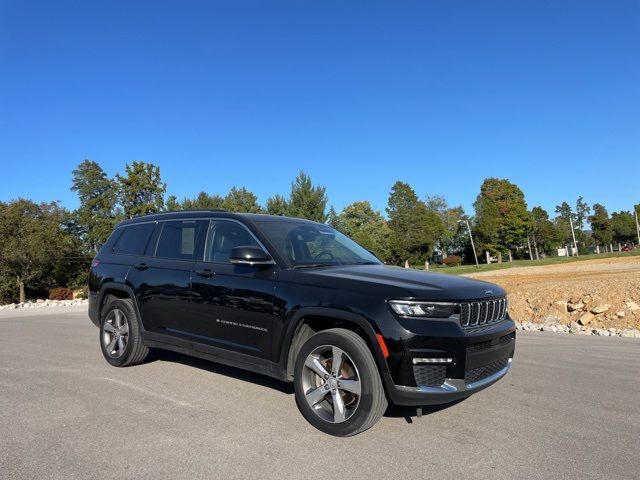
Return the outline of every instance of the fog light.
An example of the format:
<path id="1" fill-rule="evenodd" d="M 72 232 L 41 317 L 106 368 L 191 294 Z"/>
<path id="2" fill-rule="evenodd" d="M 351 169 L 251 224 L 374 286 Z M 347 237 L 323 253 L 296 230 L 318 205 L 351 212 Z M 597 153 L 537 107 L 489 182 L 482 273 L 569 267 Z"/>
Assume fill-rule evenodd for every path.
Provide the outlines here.
<path id="1" fill-rule="evenodd" d="M 454 360 L 453 358 L 413 358 L 413 364 L 425 364 L 423 363 L 432 364 L 451 364 L 455 361 Z"/>

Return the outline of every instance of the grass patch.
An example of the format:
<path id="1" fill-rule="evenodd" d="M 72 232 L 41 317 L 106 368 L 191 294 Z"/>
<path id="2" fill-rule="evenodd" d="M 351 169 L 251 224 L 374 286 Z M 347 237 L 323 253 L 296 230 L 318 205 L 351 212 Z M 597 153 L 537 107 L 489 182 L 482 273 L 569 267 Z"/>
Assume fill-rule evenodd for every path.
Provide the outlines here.
<path id="1" fill-rule="evenodd" d="M 440 273 L 445 273 L 457 275 L 487 271 L 501 270 L 516 267 L 524 267 L 562 264 L 597 259 L 616 258 L 635 257 L 640 256 L 640 248 L 630 252 L 620 252 L 597 254 L 590 254 L 577 257 L 548 257 L 544 259 L 536 260 L 516 260 L 509 262 L 486 264 L 481 263 L 479 268 L 474 265 L 463 265 L 455 267 L 447 267 L 443 265 L 435 264 L 430 264 L 429 271 Z M 423 265 L 412 267 L 420 270 L 425 269 Z"/>

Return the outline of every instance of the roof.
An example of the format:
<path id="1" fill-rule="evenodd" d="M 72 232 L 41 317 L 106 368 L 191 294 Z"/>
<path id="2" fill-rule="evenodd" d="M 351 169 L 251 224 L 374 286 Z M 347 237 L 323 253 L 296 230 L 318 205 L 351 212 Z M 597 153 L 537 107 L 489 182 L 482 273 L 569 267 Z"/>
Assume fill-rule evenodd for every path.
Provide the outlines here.
<path id="1" fill-rule="evenodd" d="M 173 219 L 190 218 L 210 218 L 214 216 L 218 218 L 226 218 L 244 220 L 248 220 L 254 222 L 265 222 L 263 221 L 275 222 L 292 221 L 310 223 L 317 223 L 310 220 L 292 217 L 252 213 L 237 213 L 216 209 L 196 209 L 192 210 L 184 210 L 167 212 L 163 212 L 138 216 L 122 221 L 117 225 L 125 225 L 153 221 L 164 221 Z"/>

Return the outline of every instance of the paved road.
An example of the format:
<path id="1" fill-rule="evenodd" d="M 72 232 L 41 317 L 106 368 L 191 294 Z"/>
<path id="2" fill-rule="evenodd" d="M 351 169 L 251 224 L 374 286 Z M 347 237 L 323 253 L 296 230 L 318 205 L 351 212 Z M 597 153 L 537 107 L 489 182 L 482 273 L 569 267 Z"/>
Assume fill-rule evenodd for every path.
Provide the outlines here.
<path id="1" fill-rule="evenodd" d="M 298 414 L 290 387 L 275 380 L 168 352 L 148 364 L 125 369 L 111 368 L 103 359 L 98 346 L 98 333 L 82 309 L 61 307 L 42 311 L 0 312 L 0 479 L 83 479 L 122 478 L 143 479 L 176 478 L 245 479 L 257 478 L 412 479 L 591 479 L 638 478 L 640 465 L 640 340 L 528 333 L 519 335 L 515 365 L 506 379 L 467 400 L 407 422 L 407 410 L 393 407 L 374 429 L 349 439 L 332 438 L 316 431 Z"/>

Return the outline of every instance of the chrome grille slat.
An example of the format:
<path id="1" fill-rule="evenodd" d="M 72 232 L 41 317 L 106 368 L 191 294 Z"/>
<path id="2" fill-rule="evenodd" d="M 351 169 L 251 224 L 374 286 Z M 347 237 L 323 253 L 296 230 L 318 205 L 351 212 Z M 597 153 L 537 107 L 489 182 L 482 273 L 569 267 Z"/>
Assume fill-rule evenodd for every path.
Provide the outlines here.
<path id="1" fill-rule="evenodd" d="M 462 327 L 466 328 L 479 326 L 493 323 L 501 320 L 505 318 L 507 313 L 507 300 L 505 298 L 480 301 L 478 302 L 466 302 L 460 304 L 460 323 Z"/>

